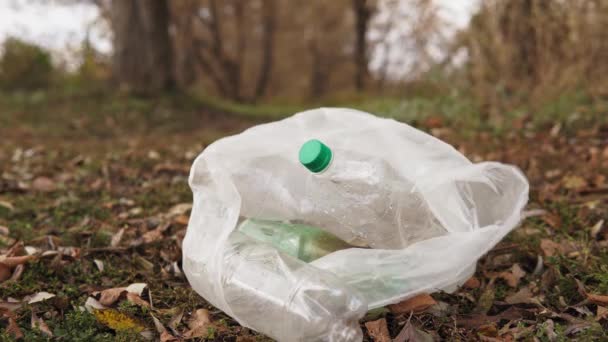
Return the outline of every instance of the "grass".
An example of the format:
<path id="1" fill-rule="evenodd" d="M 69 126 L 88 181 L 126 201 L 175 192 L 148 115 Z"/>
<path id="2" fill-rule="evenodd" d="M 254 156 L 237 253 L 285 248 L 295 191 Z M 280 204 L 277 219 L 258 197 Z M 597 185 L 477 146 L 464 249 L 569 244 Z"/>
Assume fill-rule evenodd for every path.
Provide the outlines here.
<path id="1" fill-rule="evenodd" d="M 208 309 L 214 324 L 201 340 L 232 341 L 238 337 L 264 341 L 266 337 L 242 328 L 232 319 L 207 303 L 191 289 L 183 277 L 168 273 L 166 269 L 181 258 L 179 243 L 186 226 L 174 222 L 158 241 L 131 247 L 131 242 L 160 224 L 163 216 L 173 205 L 191 202 L 191 194 L 186 182 L 188 169 L 197 153 L 214 140 L 258 123 L 281 118 L 305 107 L 281 104 L 247 105 L 180 94 L 168 94 L 155 99 L 142 99 L 114 93 L 50 91 L 0 95 L 0 135 L 3 139 L 0 149 L 0 200 L 10 203 L 15 209 L 0 206 L 0 226 L 9 227 L 9 238 L 40 248 L 48 248 L 49 237 L 61 245 L 81 248 L 81 256 L 61 259 L 44 258 L 28 263 L 18 281 L 0 283 L 0 300 L 19 298 L 43 291 L 58 295 L 52 301 L 27 305 L 17 312 L 17 322 L 28 341 L 47 340 L 44 335 L 29 324 L 33 309 L 42 317 L 58 340 L 91 341 L 137 340 L 141 336 L 127 332 L 117 332 L 102 324 L 92 314 L 80 310 L 93 287 L 108 288 L 143 282 L 149 285 L 155 307 L 153 312 L 166 325 L 178 308 L 186 314 L 177 327 L 181 332 L 187 329 L 186 321 L 192 312 L 201 308 Z M 463 327 L 456 323 L 475 313 L 479 301 L 484 295 L 491 305 L 487 314 L 496 315 L 504 311 L 507 298 L 523 287 L 530 287 L 552 317 L 557 340 L 588 340 L 605 338 L 606 320 L 595 321 L 583 312 L 597 313 L 597 304 L 585 304 L 576 280 L 580 281 L 589 293 L 608 294 L 608 252 L 605 235 L 591 236 L 590 228 L 603 218 L 608 223 L 608 199 L 602 191 L 587 193 L 563 187 L 565 175 L 579 175 L 593 188 L 601 189 L 597 176 L 608 174 L 608 164 L 599 155 L 608 149 L 604 134 L 607 127 L 599 116 L 603 107 L 579 96 L 555 104 L 517 129 L 509 120 L 522 114 L 509 114 L 500 126 L 482 122 L 473 104 L 461 94 L 438 97 L 341 99 L 311 105 L 348 106 L 409 122 L 435 134 L 456 146 L 471 158 L 497 160 L 518 165 L 528 176 L 532 185 L 531 208 L 544 208 L 551 216 L 529 218 L 495 250 L 480 260 L 476 275 L 481 284 L 479 288 L 461 290 L 454 294 L 434 294 L 435 299 L 449 305 L 452 315 L 443 317 L 425 313 L 413 315 L 412 321 L 418 328 L 436 332 L 445 340 L 476 340 L 489 333 L 478 326 Z M 549 317 L 535 306 L 516 306 L 535 317 L 516 324 L 500 321 L 494 328 L 545 341 L 554 339 L 547 333 Z M 149 311 L 122 301 L 114 309 L 140 320 L 148 329 L 155 329 Z M 367 319 L 386 318 L 393 338 L 409 317 L 386 310 L 370 313 Z M 576 253 L 546 257 L 540 243 L 547 239 L 562 244 L 576 244 Z M 515 289 L 493 274 L 507 271 L 516 262 L 526 273 Z M 48 193 L 25 187 L 40 175 L 51 178 L 56 188 Z M 563 318 L 565 313 L 590 324 L 577 333 L 568 332 L 572 324 Z M 116 233 L 124 227 L 125 231 L 120 251 L 106 251 Z M 0 340 L 11 340 L 5 319 L 0 321 Z M 558 123 L 564 128 L 553 136 L 546 132 Z M 544 259 L 541 273 L 534 273 L 539 255 Z M 104 271 L 99 270 L 94 260 L 103 261 Z M 572 120 L 573 107 L 582 114 Z M 550 176 L 557 169 L 560 176 Z M 492 281 L 493 293 L 487 291 Z"/>

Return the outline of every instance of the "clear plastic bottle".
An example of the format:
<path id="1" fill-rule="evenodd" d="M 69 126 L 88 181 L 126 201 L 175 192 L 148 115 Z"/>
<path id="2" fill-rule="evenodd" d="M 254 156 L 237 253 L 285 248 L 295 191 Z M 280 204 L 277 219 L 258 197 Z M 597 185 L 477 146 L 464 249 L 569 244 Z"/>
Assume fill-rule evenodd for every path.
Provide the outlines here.
<path id="1" fill-rule="evenodd" d="M 280 341 L 326 341 L 339 342 L 360 341 L 362 337 L 358 322 L 367 310 L 367 305 L 358 292 L 346 285 L 333 274 L 310 265 L 289 255 L 280 252 L 273 246 L 256 240 L 238 231 L 231 233 L 223 259 L 222 284 L 224 297 L 229 308 L 221 307 L 235 317 L 250 319 L 254 321 L 240 320 L 241 325 L 255 328 Z"/>
<path id="2" fill-rule="evenodd" d="M 415 242 L 444 234 L 445 230 L 434 216 L 412 182 L 398 177 L 392 167 L 380 158 L 351 151 L 333 150 L 319 140 L 313 139 L 302 145 L 299 155 L 300 162 L 311 172 L 306 185 L 306 195 L 307 201 L 304 206 L 310 211 L 306 217 L 306 222 L 315 226 L 322 227 L 352 245 L 386 249 L 398 249 Z"/>
<path id="3" fill-rule="evenodd" d="M 238 226 L 238 231 L 256 240 L 270 244 L 282 252 L 297 258 L 305 262 L 310 262 L 338 250 L 345 249 L 353 247 L 330 233 L 321 229 L 307 225 L 275 221 L 255 219 L 246 219 Z"/>

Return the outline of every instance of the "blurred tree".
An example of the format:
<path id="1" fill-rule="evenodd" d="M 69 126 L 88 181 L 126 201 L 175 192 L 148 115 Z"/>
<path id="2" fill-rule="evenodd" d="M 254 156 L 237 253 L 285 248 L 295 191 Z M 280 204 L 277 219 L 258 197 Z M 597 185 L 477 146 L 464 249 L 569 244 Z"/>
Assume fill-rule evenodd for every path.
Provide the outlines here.
<path id="1" fill-rule="evenodd" d="M 507 112 L 523 105 L 534 109 L 570 94 L 580 92 L 593 96 L 605 96 L 608 92 L 608 84 L 602 76 L 608 69 L 608 47 L 605 28 L 608 23 L 608 0 L 556 1 L 534 0 L 483 0 L 478 12 L 473 17 L 467 30 L 462 33 L 457 43 L 468 54 L 464 70 L 470 84 L 470 89 L 484 111 L 486 119 L 498 119 Z"/>
<path id="2" fill-rule="evenodd" d="M 365 80 L 368 76 L 368 65 L 369 63 L 368 58 L 367 37 L 370 20 L 372 16 L 371 0 L 352 0 L 353 8 L 355 15 L 355 27 L 356 45 L 354 51 L 354 58 L 356 67 L 355 78 L 355 85 L 357 90 L 360 91 L 364 89 L 365 84 Z"/>
<path id="3" fill-rule="evenodd" d="M 170 16 L 167 0 L 122 0 L 118 1 L 111 1 L 110 10 L 110 17 L 112 25 L 114 41 L 113 70 L 114 77 L 118 83 L 138 93 L 153 93 L 171 88 L 174 84 L 171 43 L 169 33 L 169 20 Z"/>
<path id="4" fill-rule="evenodd" d="M 274 64 L 275 44 L 275 35 L 277 23 L 277 0 L 242 1 L 236 0 L 221 1 L 213 0 L 190 0 L 171 3 L 175 30 L 177 70 L 178 80 L 188 83 L 194 81 L 189 75 L 194 71 L 200 69 L 200 73 L 209 77 L 203 83 L 210 81 L 220 95 L 237 101 L 254 102 L 264 95 L 269 85 Z"/>
<path id="5" fill-rule="evenodd" d="M 30 44 L 15 38 L 8 38 L 3 45 L 3 52 L 0 58 L 0 86 L 5 89 L 33 90 L 49 86 L 53 73 L 53 68 L 50 53 L 37 45 Z"/>

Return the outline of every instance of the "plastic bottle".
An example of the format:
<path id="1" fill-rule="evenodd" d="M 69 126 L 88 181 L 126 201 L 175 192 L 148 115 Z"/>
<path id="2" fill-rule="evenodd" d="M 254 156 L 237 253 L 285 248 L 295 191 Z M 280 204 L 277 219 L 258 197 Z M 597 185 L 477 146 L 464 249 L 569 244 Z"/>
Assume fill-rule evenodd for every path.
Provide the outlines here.
<path id="1" fill-rule="evenodd" d="M 297 258 L 305 262 L 309 262 L 338 250 L 345 249 L 353 247 L 330 233 L 318 228 L 307 225 L 256 219 L 248 219 L 239 224 L 238 231 L 256 240 L 270 244 L 282 252 Z"/>
<path id="2" fill-rule="evenodd" d="M 346 285 L 334 275 L 327 271 L 321 270 L 291 256 L 280 252 L 273 246 L 256 240 L 238 231 L 233 231 L 230 236 L 223 258 L 222 285 L 227 307 L 219 306 L 234 316 L 248 319 L 238 321 L 245 326 L 252 326 L 279 341 L 334 341 L 339 342 L 360 341 L 362 337 L 358 322 L 367 310 L 367 306 L 363 298 L 353 289 Z"/>
<path id="3" fill-rule="evenodd" d="M 313 139 L 303 144 L 299 153 L 299 160 L 311 173 L 306 185 L 306 195 L 310 212 L 306 217 L 307 223 L 326 229 L 351 245 L 385 249 L 398 249 L 415 242 L 444 234 L 445 230 L 435 218 L 413 183 L 405 179 L 399 178 L 391 166 L 381 159 L 351 151 L 333 150 L 319 140 Z"/>

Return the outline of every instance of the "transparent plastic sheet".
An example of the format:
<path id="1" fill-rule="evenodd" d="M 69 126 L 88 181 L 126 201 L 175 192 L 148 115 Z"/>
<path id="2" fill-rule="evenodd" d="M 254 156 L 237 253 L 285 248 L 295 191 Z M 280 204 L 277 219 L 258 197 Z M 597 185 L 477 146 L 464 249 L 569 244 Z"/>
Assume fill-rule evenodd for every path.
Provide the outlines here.
<path id="1" fill-rule="evenodd" d="M 518 224 L 528 199 L 528 181 L 516 167 L 492 162 L 473 164 L 451 146 L 431 136 L 402 123 L 350 109 L 322 108 L 300 113 L 280 121 L 253 127 L 240 134 L 221 139 L 206 148 L 193 164 L 189 180 L 194 196 L 193 208 L 183 247 L 184 271 L 193 288 L 207 300 L 242 324 L 281 341 L 357 341 L 363 339 L 358 322 L 367 310 L 397 302 L 422 292 L 453 291 L 474 273 L 476 261 Z M 414 187 L 393 199 L 398 206 L 410 193 L 421 201 L 411 210 L 421 214 L 398 219 L 395 230 L 420 230 L 422 239 L 396 249 L 368 249 L 354 248 L 338 251 L 308 263 L 278 252 L 273 248 L 234 231 L 241 217 L 303 222 L 312 217 L 320 217 L 319 222 L 331 222 L 331 226 L 320 226 L 345 239 L 349 238 L 336 217 L 349 217 L 349 208 L 337 205 L 330 221 L 322 221 L 324 207 L 310 203 L 313 196 L 310 187 L 312 174 L 299 164 L 297 158 L 299 146 L 311 138 L 320 139 L 333 148 L 373 156 L 388 162 L 398 179 Z M 423 212 L 429 219 L 419 219 Z M 423 234 L 427 230 L 433 230 L 433 234 Z"/>

